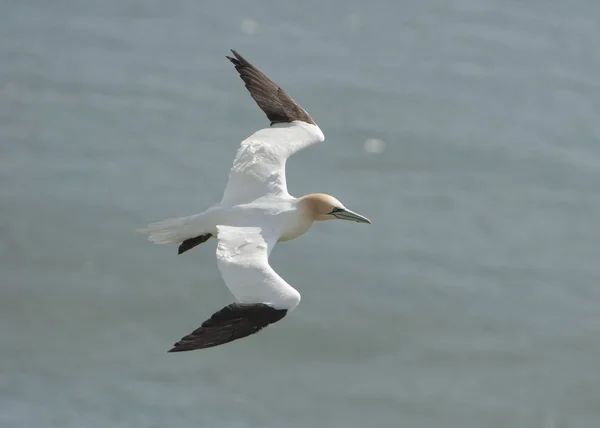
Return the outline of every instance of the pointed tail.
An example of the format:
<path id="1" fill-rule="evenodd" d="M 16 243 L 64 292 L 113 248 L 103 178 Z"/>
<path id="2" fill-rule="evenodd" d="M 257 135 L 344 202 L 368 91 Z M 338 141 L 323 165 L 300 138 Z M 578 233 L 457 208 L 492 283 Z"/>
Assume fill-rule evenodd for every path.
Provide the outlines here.
<path id="1" fill-rule="evenodd" d="M 195 230 L 193 222 L 190 221 L 193 217 L 181 217 L 179 218 L 172 218 L 149 224 L 147 228 L 135 230 L 139 233 L 149 234 L 149 240 L 157 244 L 175 245 L 180 243 L 187 239 L 198 235 Z"/>

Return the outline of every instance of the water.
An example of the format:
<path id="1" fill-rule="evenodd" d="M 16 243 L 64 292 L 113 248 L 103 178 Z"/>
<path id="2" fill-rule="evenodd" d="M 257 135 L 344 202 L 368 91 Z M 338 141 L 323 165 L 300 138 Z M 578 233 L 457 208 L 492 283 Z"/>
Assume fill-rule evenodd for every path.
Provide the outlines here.
<path id="1" fill-rule="evenodd" d="M 600 227 L 600 105 L 599 4 L 595 1 L 425 0 L 418 2 L 303 1 L 299 2 L 93 1 L 10 0 L 3 2 L 0 27 L 0 427 L 16 427 L 388 427 L 600 427 Z M 153 245 L 132 231 L 158 219 L 198 212 L 219 199 L 239 141 L 267 122 L 224 57 L 233 47 L 267 72 L 306 108 L 325 131 L 326 143 L 296 155 L 289 163 L 288 178 L 292 194 L 326 191 L 374 221 L 372 226 L 340 222 L 320 223 L 299 240 L 278 245 L 271 259 L 276 270 L 302 293 L 302 303 L 288 318 L 257 335 L 219 348 L 175 355 L 165 353 L 171 344 L 232 300 L 217 271 L 212 241 L 179 258 L 174 248 Z M 382 154 L 365 151 L 365 141 L 376 137 L 386 143 Z"/>

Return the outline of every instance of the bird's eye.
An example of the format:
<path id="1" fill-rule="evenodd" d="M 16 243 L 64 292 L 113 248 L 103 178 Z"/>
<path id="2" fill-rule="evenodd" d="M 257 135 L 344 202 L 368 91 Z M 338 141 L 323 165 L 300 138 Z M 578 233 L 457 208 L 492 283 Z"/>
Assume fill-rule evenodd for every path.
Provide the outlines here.
<path id="1" fill-rule="evenodd" d="M 343 211 L 343 209 L 338 207 L 334 207 L 330 214 L 334 214 L 334 213 Z"/>

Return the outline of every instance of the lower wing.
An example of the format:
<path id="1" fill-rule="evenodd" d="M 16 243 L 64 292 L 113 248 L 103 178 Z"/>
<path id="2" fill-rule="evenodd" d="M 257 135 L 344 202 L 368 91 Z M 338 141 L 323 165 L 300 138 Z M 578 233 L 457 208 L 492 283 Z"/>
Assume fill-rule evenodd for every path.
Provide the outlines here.
<path id="1" fill-rule="evenodd" d="M 217 226 L 218 232 L 217 260 L 219 269 L 227 286 L 238 301 L 227 306 L 214 314 L 197 329 L 177 342 L 169 352 L 179 352 L 212 347 L 233 341 L 256 333 L 268 325 L 278 321 L 297 306 L 300 300 L 300 294 L 273 270 L 268 261 L 269 255 L 279 236 L 274 231 L 257 227 L 241 227 Z"/>

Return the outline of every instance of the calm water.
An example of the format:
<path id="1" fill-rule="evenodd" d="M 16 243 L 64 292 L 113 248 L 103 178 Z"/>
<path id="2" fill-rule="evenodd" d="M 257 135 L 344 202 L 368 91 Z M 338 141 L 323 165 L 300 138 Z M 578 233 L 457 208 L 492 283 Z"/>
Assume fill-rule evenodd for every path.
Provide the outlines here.
<path id="1" fill-rule="evenodd" d="M 550 1 L 465 0 L 381 1 L 299 1 L 225 2 L 118 0 L 92 1 L 4 0 L 0 17 L 0 422 L 1 428 L 79 427 L 241 427 L 457 427 L 594 428 L 600 426 L 600 111 L 600 5 L 596 0 Z M 217 271 L 214 240 L 178 258 L 175 248 L 153 245 L 132 231 L 158 219 L 198 212 L 219 199 L 239 141 L 267 123 L 224 56 L 233 47 L 271 75 L 311 113 L 326 134 L 326 143 L 296 155 L 288 166 L 291 193 L 328 192 L 375 222 L 370 226 L 339 222 L 319 223 L 303 238 L 277 246 L 271 263 L 304 297 L 294 314 L 256 336 L 214 349 L 175 355 L 165 353 L 171 344 L 232 300 Z M 383 153 L 365 151 L 365 140 L 377 137 L 386 143 Z"/>

